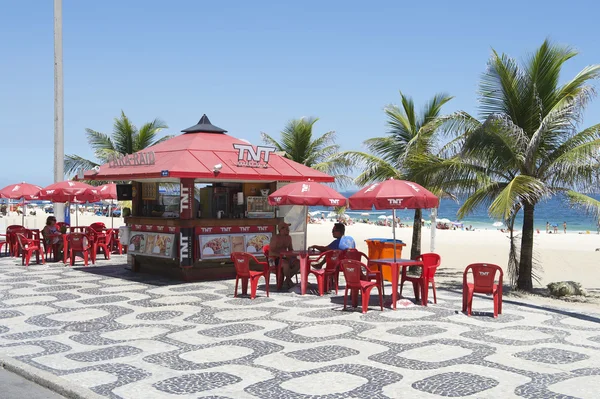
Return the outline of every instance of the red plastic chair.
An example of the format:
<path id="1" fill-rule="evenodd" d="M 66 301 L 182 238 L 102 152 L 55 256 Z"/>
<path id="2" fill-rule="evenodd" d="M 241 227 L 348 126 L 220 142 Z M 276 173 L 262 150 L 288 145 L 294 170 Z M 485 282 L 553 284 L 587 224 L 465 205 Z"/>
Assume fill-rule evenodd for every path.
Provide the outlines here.
<path id="1" fill-rule="evenodd" d="M 9 251 L 9 246 L 5 234 L 0 234 L 0 237 L 4 237 L 4 240 L 0 241 L 0 252 L 2 252 L 2 250 L 4 247 L 5 255 L 8 255 Z"/>
<path id="2" fill-rule="evenodd" d="M 90 240 L 92 259 L 95 264 L 97 257 L 97 252 L 101 249 L 104 255 L 105 259 L 109 260 L 111 252 L 109 248 L 110 248 L 110 241 L 112 237 L 112 233 L 107 232 L 105 233 L 98 231 L 91 227 L 87 229 L 86 234 Z"/>
<path id="3" fill-rule="evenodd" d="M 265 283 L 267 298 L 269 295 L 269 266 L 267 262 L 260 262 L 252 254 L 244 252 L 235 252 L 231 254 L 231 258 L 234 264 L 236 271 L 236 279 L 234 297 L 237 297 L 238 282 L 241 278 L 242 282 L 242 295 L 247 293 L 248 280 L 251 284 L 251 299 L 255 299 L 259 278 L 264 277 L 266 284 Z M 263 267 L 263 271 L 256 271 L 250 270 L 250 261 L 252 260 Z"/>
<path id="4" fill-rule="evenodd" d="M 119 230 L 117 229 L 111 229 L 112 238 L 111 239 L 111 248 L 112 252 L 121 255 L 123 254 L 124 247 L 122 245 L 120 241 L 119 234 Z"/>
<path id="5" fill-rule="evenodd" d="M 89 227 L 94 230 L 98 232 L 104 232 L 102 231 L 106 230 L 106 225 L 102 222 L 94 222 L 96 223 L 92 223 Z"/>
<path id="6" fill-rule="evenodd" d="M 462 311 L 467 313 L 470 317 L 472 313 L 472 304 L 474 293 L 492 294 L 494 303 L 494 317 L 498 317 L 502 312 L 502 296 L 503 270 L 496 264 L 474 263 L 467 266 L 463 275 L 463 306 Z M 467 278 L 470 270 L 473 276 L 473 283 L 468 283 Z M 497 272 L 499 272 L 499 277 L 497 285 L 495 282 Z"/>
<path id="7" fill-rule="evenodd" d="M 8 242 L 10 256 L 15 257 L 20 256 L 20 249 L 17 238 L 16 234 L 18 233 L 25 234 L 27 229 L 20 225 L 11 225 L 6 228 L 7 244 Z"/>
<path id="8" fill-rule="evenodd" d="M 381 311 L 383 311 L 383 299 L 381 289 L 377 282 L 361 280 L 362 267 L 367 268 L 369 267 L 358 261 L 346 259 L 341 261 L 342 268 L 346 282 L 344 298 L 344 310 L 346 309 L 348 292 L 349 288 L 351 290 L 353 307 L 357 307 L 357 299 L 358 291 L 360 290 L 362 301 L 362 312 L 363 314 L 367 312 L 370 296 L 370 292 L 375 286 L 379 293 L 379 299 Z"/>
<path id="9" fill-rule="evenodd" d="M 269 273 L 275 273 L 276 283 L 277 289 L 280 290 L 283 284 L 283 274 L 282 265 L 279 257 L 269 255 L 270 247 L 268 244 L 263 247 L 263 253 L 267 261 L 269 268 Z M 270 276 L 269 279 L 270 281 Z"/>
<path id="10" fill-rule="evenodd" d="M 404 282 L 407 281 L 412 282 L 415 295 L 415 299 L 418 303 L 419 299 L 423 306 L 427 306 L 428 300 L 429 284 L 431 283 L 433 291 L 434 303 L 437 304 L 436 290 L 434 276 L 437 269 L 441 263 L 441 256 L 435 253 L 424 253 L 415 259 L 423 262 L 423 267 L 421 267 L 421 275 L 414 277 L 408 276 L 406 268 L 402 269 L 400 285 L 400 294 L 401 296 Z"/>
<path id="11" fill-rule="evenodd" d="M 382 272 L 379 270 L 373 270 L 368 267 L 364 270 L 363 269 L 362 279 L 367 281 L 371 281 L 375 280 L 381 288 L 382 295 L 385 295 L 384 290 L 384 282 Z M 369 265 L 369 259 L 366 254 L 355 249 L 349 249 L 344 251 L 344 259 L 357 260 L 355 261 L 364 262 L 364 264 Z"/>
<path id="12" fill-rule="evenodd" d="M 22 233 L 16 233 L 16 238 L 22 254 L 22 265 L 29 266 L 31 257 L 33 253 L 36 253 L 36 263 L 40 264 L 40 254 L 42 259 L 42 265 L 45 261 L 39 240 L 28 238 Z"/>
<path id="13" fill-rule="evenodd" d="M 325 268 L 319 269 L 313 269 L 309 270 L 309 274 L 312 274 L 316 276 L 320 296 L 323 296 L 324 292 L 329 290 L 329 282 L 332 281 L 335 285 L 336 295 L 338 292 L 339 270 L 340 261 L 343 259 L 341 250 L 330 250 L 322 253 L 314 261 L 314 263 L 318 263 L 325 259 Z"/>
<path id="14" fill-rule="evenodd" d="M 81 233 L 72 233 L 67 236 L 68 246 L 68 250 L 70 261 L 70 265 L 73 266 L 75 262 L 76 254 L 81 253 L 84 261 L 84 265 L 87 266 L 88 264 L 88 258 L 91 258 L 92 264 L 96 263 L 92 255 L 92 248 L 90 244 L 86 235 Z"/>

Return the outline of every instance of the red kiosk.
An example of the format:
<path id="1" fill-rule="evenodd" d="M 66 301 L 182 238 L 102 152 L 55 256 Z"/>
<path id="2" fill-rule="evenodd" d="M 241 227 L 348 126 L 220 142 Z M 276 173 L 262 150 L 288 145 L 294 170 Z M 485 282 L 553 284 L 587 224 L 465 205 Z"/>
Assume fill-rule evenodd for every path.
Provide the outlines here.
<path id="1" fill-rule="evenodd" d="M 156 273 L 189 281 L 234 276 L 235 272 L 230 259 L 230 252 L 241 251 L 262 255 L 262 246 L 269 242 L 278 221 L 286 211 L 285 207 L 276 208 L 268 204 L 268 194 L 290 182 L 310 180 L 321 182 L 334 182 L 333 177 L 292 161 L 275 152 L 273 147 L 255 146 L 226 134 L 225 130 L 212 125 L 204 114 L 198 124 L 182 131 L 183 134 L 136 153 L 111 159 L 108 163 L 84 174 L 85 180 L 95 180 L 125 182 L 132 185 L 119 186 L 125 195 L 130 194 L 132 203 L 131 215 L 125 217 L 125 223 L 130 229 L 127 245 L 133 270 Z M 306 219 L 298 218 L 297 229 L 306 228 Z"/>

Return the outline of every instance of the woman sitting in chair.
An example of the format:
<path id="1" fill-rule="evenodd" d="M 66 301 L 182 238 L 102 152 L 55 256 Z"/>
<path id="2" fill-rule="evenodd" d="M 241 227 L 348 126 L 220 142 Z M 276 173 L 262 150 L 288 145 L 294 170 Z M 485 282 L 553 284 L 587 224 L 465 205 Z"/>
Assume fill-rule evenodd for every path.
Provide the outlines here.
<path id="1" fill-rule="evenodd" d="M 55 216 L 49 216 L 46 222 L 46 226 L 42 230 L 42 235 L 44 239 L 46 245 L 58 246 L 58 252 L 60 253 L 63 248 L 63 241 L 61 235 L 62 235 L 56 223 L 57 223 Z M 58 257 L 58 254 L 53 255 Z"/>

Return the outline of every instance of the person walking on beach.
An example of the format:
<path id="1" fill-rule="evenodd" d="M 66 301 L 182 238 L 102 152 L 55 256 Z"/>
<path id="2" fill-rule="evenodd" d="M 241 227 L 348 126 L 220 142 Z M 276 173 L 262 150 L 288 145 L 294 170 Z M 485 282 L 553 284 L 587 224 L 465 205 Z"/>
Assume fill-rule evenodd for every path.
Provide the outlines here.
<path id="1" fill-rule="evenodd" d="M 550 225 L 548 221 L 547 220 L 546 227 L 546 233 L 548 234 L 550 230 Z"/>
<path id="2" fill-rule="evenodd" d="M 563 223 L 564 234 L 568 233 L 567 232 L 567 224 L 565 220 Z"/>

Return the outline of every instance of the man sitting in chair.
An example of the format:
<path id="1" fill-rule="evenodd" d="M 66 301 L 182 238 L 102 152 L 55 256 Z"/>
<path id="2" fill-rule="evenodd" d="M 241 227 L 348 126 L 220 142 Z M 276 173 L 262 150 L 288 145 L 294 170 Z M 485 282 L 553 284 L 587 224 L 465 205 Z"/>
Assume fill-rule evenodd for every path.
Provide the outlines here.
<path id="1" fill-rule="evenodd" d="M 340 250 L 355 249 L 356 245 L 354 239 L 350 236 L 345 236 L 345 227 L 343 223 L 335 223 L 332 232 L 334 239 L 329 245 L 325 246 L 314 245 L 309 247 L 309 249 L 315 249 L 320 252 L 324 252 L 330 250 Z M 324 258 L 320 263 L 311 265 L 311 266 L 320 270 L 325 262 Z"/>

